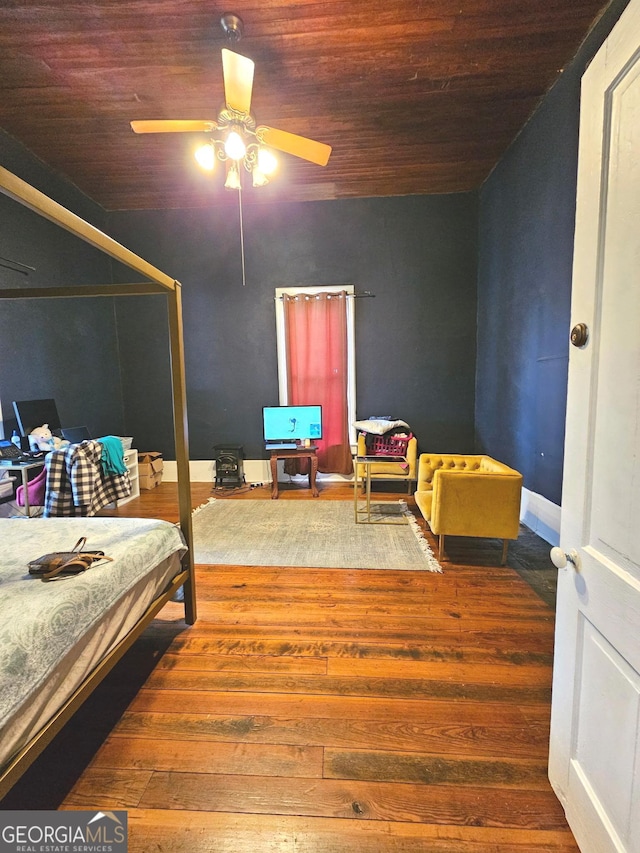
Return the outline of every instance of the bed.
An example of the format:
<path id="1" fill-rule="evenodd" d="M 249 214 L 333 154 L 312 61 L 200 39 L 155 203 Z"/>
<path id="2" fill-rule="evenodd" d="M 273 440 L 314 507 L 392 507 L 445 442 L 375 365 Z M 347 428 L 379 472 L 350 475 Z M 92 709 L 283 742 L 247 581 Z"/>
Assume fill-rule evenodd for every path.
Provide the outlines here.
<path id="1" fill-rule="evenodd" d="M 157 519 L 95 518 L 0 519 L 0 677 L 0 765 L 5 766 L 21 748 L 32 740 L 99 664 L 133 629 L 181 571 L 181 559 L 186 550 L 179 527 Z M 27 563 L 46 552 L 68 550 L 83 536 L 87 537 L 86 550 L 100 549 L 113 558 L 112 562 L 97 563 L 84 573 L 47 582 L 28 573 Z"/>
<path id="2" fill-rule="evenodd" d="M 61 288 L 0 288 L 0 299 L 48 299 L 158 294 L 167 300 L 169 320 L 169 356 L 171 365 L 173 415 L 178 487 L 179 525 L 155 519 L 99 518 L 0 519 L 0 760 L 0 798 L 11 787 L 122 656 L 166 603 L 177 596 L 184 600 L 185 623 L 192 624 L 196 621 L 196 596 L 194 579 L 181 293 L 180 284 L 109 237 L 0 166 L 0 192 L 128 266 L 146 280 L 137 283 L 76 286 Z M 83 574 L 47 583 L 28 574 L 27 562 L 52 550 L 70 550 L 81 536 L 87 536 L 87 547 L 99 549 L 114 558 L 112 563 L 96 564 Z"/>

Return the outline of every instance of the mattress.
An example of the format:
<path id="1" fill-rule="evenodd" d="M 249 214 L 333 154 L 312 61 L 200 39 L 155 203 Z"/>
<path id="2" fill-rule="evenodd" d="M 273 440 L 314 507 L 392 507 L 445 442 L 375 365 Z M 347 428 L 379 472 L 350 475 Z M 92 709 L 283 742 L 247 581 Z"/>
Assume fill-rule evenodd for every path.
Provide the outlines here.
<path id="1" fill-rule="evenodd" d="M 54 714 L 107 653 L 126 635 L 181 568 L 180 559 L 186 549 L 179 528 L 167 522 L 151 519 L 93 518 L 0 519 L 0 766 L 4 765 Z M 27 565 L 30 560 L 50 551 L 70 550 L 81 536 L 87 536 L 86 550 L 103 550 L 114 562 L 97 564 L 82 574 L 46 583 L 28 573 Z"/>

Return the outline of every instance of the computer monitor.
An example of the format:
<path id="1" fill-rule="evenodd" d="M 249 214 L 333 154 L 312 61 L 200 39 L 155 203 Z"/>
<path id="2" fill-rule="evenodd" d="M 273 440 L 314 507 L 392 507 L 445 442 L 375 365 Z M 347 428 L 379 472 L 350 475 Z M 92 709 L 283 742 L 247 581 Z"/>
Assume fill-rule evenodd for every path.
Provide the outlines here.
<path id="1" fill-rule="evenodd" d="M 317 440 L 322 438 L 322 407 L 318 405 L 294 405 L 286 406 L 263 407 L 263 428 L 265 442 L 299 442 L 307 439 Z"/>
<path id="2" fill-rule="evenodd" d="M 13 406 L 17 422 L 22 436 L 27 436 L 36 428 L 47 424 L 52 433 L 60 435 L 61 424 L 56 405 L 55 399 L 40 399 L 38 400 L 13 401 Z"/>
<path id="3" fill-rule="evenodd" d="M 87 426 L 80 426 L 78 427 L 62 428 L 62 437 L 67 440 L 72 444 L 77 444 L 87 440 L 91 440 L 92 436 Z"/>

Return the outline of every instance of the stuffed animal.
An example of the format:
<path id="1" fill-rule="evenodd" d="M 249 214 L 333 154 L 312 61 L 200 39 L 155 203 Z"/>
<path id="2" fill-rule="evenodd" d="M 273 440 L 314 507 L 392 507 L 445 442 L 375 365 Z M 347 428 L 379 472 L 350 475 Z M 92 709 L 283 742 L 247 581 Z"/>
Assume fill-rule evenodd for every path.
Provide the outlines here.
<path id="1" fill-rule="evenodd" d="M 53 435 L 47 423 L 45 425 L 33 429 L 29 436 L 29 443 L 32 451 L 40 450 L 46 452 L 63 448 L 69 445 L 69 441 L 65 440 Z"/>

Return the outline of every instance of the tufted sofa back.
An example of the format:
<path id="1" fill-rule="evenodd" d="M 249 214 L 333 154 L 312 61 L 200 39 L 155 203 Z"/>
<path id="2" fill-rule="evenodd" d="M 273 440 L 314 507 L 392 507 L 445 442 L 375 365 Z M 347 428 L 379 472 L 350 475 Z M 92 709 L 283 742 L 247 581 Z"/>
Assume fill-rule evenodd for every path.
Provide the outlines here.
<path id="1" fill-rule="evenodd" d="M 420 455 L 417 485 L 417 491 L 427 491 L 433 489 L 433 479 L 436 472 L 440 470 L 451 471 L 462 471 L 468 473 L 490 473 L 520 476 L 518 472 L 504 464 L 486 455 L 448 454 L 436 454 L 424 453 Z"/>

